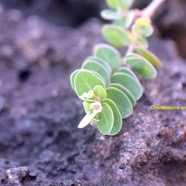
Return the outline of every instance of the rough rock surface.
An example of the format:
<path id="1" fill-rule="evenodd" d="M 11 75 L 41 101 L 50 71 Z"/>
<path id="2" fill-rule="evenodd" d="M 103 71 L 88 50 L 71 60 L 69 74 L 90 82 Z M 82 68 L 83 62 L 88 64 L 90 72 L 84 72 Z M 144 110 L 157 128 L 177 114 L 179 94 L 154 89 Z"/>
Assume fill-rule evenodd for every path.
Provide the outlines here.
<path id="1" fill-rule="evenodd" d="M 0 17 L 0 92 L 0 184 L 4 186 L 18 185 L 25 186 L 138 186 L 185 186 L 186 180 L 186 110 L 170 111 L 150 111 L 150 105 L 186 105 L 186 63 L 178 57 L 175 51 L 173 42 L 151 38 L 151 50 L 155 52 L 165 65 L 159 71 L 157 79 L 153 81 L 143 80 L 144 94 L 142 98 L 137 104 L 131 117 L 123 121 L 122 131 L 116 137 L 104 137 L 91 127 L 81 130 L 76 128 L 79 121 L 84 114 L 80 102 L 70 88 L 69 77 L 70 72 L 81 65 L 82 60 L 91 54 L 91 47 L 96 43 L 102 40 L 100 33 L 101 24 L 95 20 L 91 20 L 78 29 L 71 29 L 54 26 L 38 17 L 34 16 L 24 19 L 19 11 L 6 12 L 1 9 Z"/>

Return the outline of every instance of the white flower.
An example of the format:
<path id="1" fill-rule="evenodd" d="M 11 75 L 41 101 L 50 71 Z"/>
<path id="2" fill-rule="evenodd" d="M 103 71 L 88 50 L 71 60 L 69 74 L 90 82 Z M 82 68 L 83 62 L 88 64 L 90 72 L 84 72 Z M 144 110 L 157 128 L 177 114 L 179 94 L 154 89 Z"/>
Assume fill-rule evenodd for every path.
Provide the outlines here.
<path id="1" fill-rule="evenodd" d="M 81 98 L 86 99 L 90 99 L 94 97 L 95 96 L 92 90 L 88 91 L 90 92 L 84 92 L 81 97 Z"/>
<path id="2" fill-rule="evenodd" d="M 87 98 L 89 99 L 94 97 L 94 94 L 92 90 L 90 90 L 87 94 Z"/>
<path id="3" fill-rule="evenodd" d="M 87 99 L 87 94 L 88 93 L 84 92 L 81 97 L 85 99 L 86 97 Z"/>
<path id="4" fill-rule="evenodd" d="M 90 108 L 93 109 L 94 114 L 95 112 L 98 113 L 102 111 L 102 106 L 100 102 L 96 102 L 91 104 L 90 103 Z"/>

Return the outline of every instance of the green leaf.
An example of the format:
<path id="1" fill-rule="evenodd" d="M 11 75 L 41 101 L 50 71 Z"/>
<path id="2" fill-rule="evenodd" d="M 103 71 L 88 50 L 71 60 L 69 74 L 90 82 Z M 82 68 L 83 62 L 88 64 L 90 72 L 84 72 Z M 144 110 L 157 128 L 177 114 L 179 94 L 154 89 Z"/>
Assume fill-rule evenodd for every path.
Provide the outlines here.
<path id="1" fill-rule="evenodd" d="M 111 135 L 116 135 L 121 130 L 122 126 L 122 118 L 119 110 L 117 106 L 112 100 L 108 99 L 104 99 L 104 100 L 103 102 L 108 104 L 111 108 L 113 112 L 114 118 L 114 124 L 110 133 L 108 134 Z"/>
<path id="2" fill-rule="evenodd" d="M 138 78 L 137 77 L 134 72 L 130 69 L 126 67 L 122 67 L 118 69 L 118 72 L 122 72 L 128 74 L 129 75 L 139 82 Z"/>
<path id="3" fill-rule="evenodd" d="M 150 62 L 149 62 L 143 57 L 137 54 L 132 53 L 128 55 L 127 55 L 125 59 L 127 64 L 131 66 L 136 72 L 146 78 L 152 79 L 156 77 L 157 76 L 157 72 L 156 70 Z"/>
<path id="4" fill-rule="evenodd" d="M 76 70 L 70 75 L 70 82 L 73 89 L 75 90 L 74 80 L 76 75 L 79 71 L 79 70 L 80 69 Z"/>
<path id="5" fill-rule="evenodd" d="M 122 118 L 126 118 L 130 116 L 132 114 L 133 110 L 132 104 L 131 103 L 129 99 L 122 91 L 118 89 L 113 87 L 110 87 L 106 89 L 107 93 L 107 98 L 111 99 L 117 106 L 119 110 L 122 117 Z"/>
<path id="6" fill-rule="evenodd" d="M 87 115 L 88 113 L 90 115 L 93 111 L 90 107 L 90 105 L 91 103 L 87 101 L 84 101 L 83 103 L 84 109 Z"/>
<path id="7" fill-rule="evenodd" d="M 94 71 L 88 70 L 89 71 L 100 78 L 105 84 L 105 81 L 102 76 L 98 73 Z M 80 69 L 83 70 L 87 70 L 85 69 Z"/>
<path id="8" fill-rule="evenodd" d="M 120 72 L 118 72 L 114 74 L 111 78 L 111 82 L 114 83 L 118 83 L 125 87 L 132 93 L 136 100 L 140 99 L 143 93 L 143 90 L 140 84 L 140 83 L 130 76 L 128 74 Z"/>
<path id="9" fill-rule="evenodd" d="M 99 115 L 99 120 L 97 124 L 98 129 L 101 133 L 105 135 L 109 135 L 113 127 L 114 123 L 114 115 L 112 110 L 110 106 L 106 103 L 102 103 L 102 110 L 100 114 Z"/>
<path id="10" fill-rule="evenodd" d="M 116 47 L 121 48 L 121 47 L 130 45 L 131 41 L 131 39 L 129 33 L 121 27 L 120 26 L 112 25 L 104 25 L 102 29 L 102 33 L 106 41 Z"/>
<path id="11" fill-rule="evenodd" d="M 101 64 L 106 68 L 109 74 L 113 73 L 112 72 L 111 66 L 107 63 L 109 62 L 105 62 L 107 61 L 97 56 L 91 56 L 86 59 L 87 60 L 93 60 L 100 63 Z"/>
<path id="12" fill-rule="evenodd" d="M 137 37 L 137 44 L 141 47 L 148 48 L 149 45 L 147 39 L 143 37 Z"/>
<path id="13" fill-rule="evenodd" d="M 86 114 L 85 116 L 81 121 L 78 126 L 78 128 L 83 128 L 87 126 L 92 120 L 96 115 L 96 114 L 98 114 L 93 112 L 92 114 Z"/>
<path id="14" fill-rule="evenodd" d="M 82 94 L 91 90 L 93 90 L 93 88 L 97 85 L 102 85 L 100 86 L 105 87 L 105 85 L 101 78 L 100 78 L 96 75 L 90 71 L 86 70 L 81 70 L 76 74 L 74 82 L 76 92 L 78 96 L 82 96 Z"/>
<path id="15" fill-rule="evenodd" d="M 114 87 L 122 91 L 129 99 L 133 106 L 137 105 L 136 104 L 136 102 L 135 98 L 131 92 L 125 87 L 120 84 L 116 83 L 112 83 L 108 85 L 110 86 L 108 87 Z"/>
<path id="16" fill-rule="evenodd" d="M 117 20 L 122 18 L 122 15 L 119 13 L 113 10 L 107 9 L 103 10 L 101 12 L 101 17 L 106 20 L 112 20 L 110 21 L 114 20 Z"/>
<path id="17" fill-rule="evenodd" d="M 103 65 L 96 61 L 91 60 L 87 60 L 83 63 L 82 68 L 83 69 L 85 69 L 90 70 L 96 72 L 101 75 L 104 80 L 105 80 L 106 84 L 108 84 L 110 80 L 110 76 L 108 71 L 107 70 Z"/>
<path id="18" fill-rule="evenodd" d="M 107 97 L 107 92 L 106 91 L 102 86 L 98 85 L 94 87 L 93 91 L 95 95 L 103 99 Z"/>
<path id="19" fill-rule="evenodd" d="M 94 55 L 95 55 L 106 61 L 111 67 L 114 70 L 112 71 L 116 71 L 121 65 L 121 54 L 113 47 L 109 45 L 105 44 L 97 44 L 99 45 L 95 45 L 93 49 Z"/>
<path id="20" fill-rule="evenodd" d="M 135 12 L 133 11 L 129 11 L 131 12 L 127 12 L 129 13 L 124 17 L 118 20 L 114 21 L 114 24 L 125 28 L 129 28 L 131 25 L 133 21 L 135 16 Z"/>
<path id="21" fill-rule="evenodd" d="M 156 67 L 161 67 L 162 64 L 161 63 L 159 59 L 152 53 L 146 49 L 140 47 L 136 47 L 135 50 L 135 51 L 146 59 L 153 65 Z"/>
<path id="22" fill-rule="evenodd" d="M 125 10 L 129 7 L 127 7 L 127 3 L 123 0 L 106 0 L 108 7 L 112 8 L 113 9 L 120 9 Z"/>
<path id="23" fill-rule="evenodd" d="M 140 36 L 145 37 L 150 37 L 148 36 L 152 35 L 153 31 L 153 27 L 152 27 L 150 19 L 144 18 L 138 18 L 132 28 L 133 33 L 136 35 L 142 37 Z"/>
<path id="24" fill-rule="evenodd" d="M 136 18 L 135 25 L 140 26 L 146 24 L 151 24 L 151 20 L 149 18 L 143 17 L 141 17 L 137 19 Z"/>

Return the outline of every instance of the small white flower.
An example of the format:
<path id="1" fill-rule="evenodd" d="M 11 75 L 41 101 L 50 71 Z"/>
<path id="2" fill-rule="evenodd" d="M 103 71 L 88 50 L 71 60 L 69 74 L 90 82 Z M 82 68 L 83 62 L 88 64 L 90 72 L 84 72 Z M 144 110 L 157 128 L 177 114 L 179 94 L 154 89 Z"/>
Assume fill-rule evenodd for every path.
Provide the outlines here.
<path id="1" fill-rule="evenodd" d="M 94 97 L 95 96 L 92 90 L 88 91 L 90 92 L 85 92 L 81 95 L 83 96 L 80 96 L 81 98 L 86 99 L 90 99 Z"/>
<path id="2" fill-rule="evenodd" d="M 86 99 L 88 94 L 85 92 L 84 92 L 81 97 L 85 99 Z"/>
<path id="3" fill-rule="evenodd" d="M 92 90 L 90 90 L 87 94 L 87 98 L 89 99 L 94 97 L 94 94 Z"/>
<path id="4" fill-rule="evenodd" d="M 94 114 L 95 112 L 98 113 L 102 111 L 102 106 L 100 102 L 96 102 L 91 104 L 90 103 L 90 108 L 93 109 Z"/>

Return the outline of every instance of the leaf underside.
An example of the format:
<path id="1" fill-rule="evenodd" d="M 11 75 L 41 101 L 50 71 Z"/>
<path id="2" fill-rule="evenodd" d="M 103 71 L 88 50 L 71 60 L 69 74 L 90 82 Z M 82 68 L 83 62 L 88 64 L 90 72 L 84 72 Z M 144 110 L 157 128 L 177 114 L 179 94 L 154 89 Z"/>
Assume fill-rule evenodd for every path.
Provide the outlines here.
<path id="1" fill-rule="evenodd" d="M 121 130 L 122 126 L 122 118 L 119 110 L 117 106 L 112 100 L 108 99 L 104 99 L 104 103 L 107 103 L 109 105 L 113 112 L 114 118 L 114 124 L 111 131 L 110 131 L 109 135 L 116 135 Z"/>
<path id="2" fill-rule="evenodd" d="M 105 44 L 99 44 L 94 46 L 94 55 L 95 55 L 99 57 L 104 60 L 109 64 L 113 71 L 116 71 L 121 65 L 121 54 L 113 47 L 109 45 Z"/>
<path id="3" fill-rule="evenodd" d="M 131 103 L 129 99 L 122 91 L 118 89 L 113 87 L 110 87 L 106 89 L 107 93 L 107 98 L 111 99 L 117 106 L 119 110 L 122 117 L 122 118 L 126 118 L 130 116 L 132 114 L 133 110 L 132 104 Z"/>
<path id="4" fill-rule="evenodd" d="M 112 83 L 116 83 L 120 84 L 125 87 L 132 93 L 136 100 L 139 100 L 141 98 L 143 91 L 142 87 L 141 87 L 140 83 L 133 78 L 127 74 L 122 72 L 118 72 L 116 73 L 111 77 L 111 81 Z"/>
<path id="5" fill-rule="evenodd" d="M 120 48 L 124 46 L 128 46 L 131 42 L 131 39 L 127 31 L 122 28 L 122 27 L 114 25 L 104 25 L 102 29 L 102 33 L 106 41 L 114 46 L 118 48 Z"/>
<path id="6" fill-rule="evenodd" d="M 112 83 L 108 86 L 110 87 L 114 87 L 122 91 L 129 99 L 133 106 L 135 106 L 136 102 L 135 98 L 131 92 L 125 87 L 120 84 L 116 83 Z"/>
<path id="7" fill-rule="evenodd" d="M 97 124 L 98 129 L 101 133 L 105 135 L 109 135 L 113 127 L 114 123 L 114 115 L 112 110 L 110 106 L 106 103 L 102 103 L 102 111 L 99 115 L 99 120 Z"/>
<path id="8" fill-rule="evenodd" d="M 130 53 L 132 54 L 127 55 L 125 59 L 126 59 L 126 63 L 132 67 L 136 72 L 146 78 L 153 79 L 157 76 L 157 72 L 153 65 L 143 57 L 137 54 L 133 53 Z"/>

